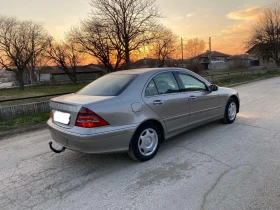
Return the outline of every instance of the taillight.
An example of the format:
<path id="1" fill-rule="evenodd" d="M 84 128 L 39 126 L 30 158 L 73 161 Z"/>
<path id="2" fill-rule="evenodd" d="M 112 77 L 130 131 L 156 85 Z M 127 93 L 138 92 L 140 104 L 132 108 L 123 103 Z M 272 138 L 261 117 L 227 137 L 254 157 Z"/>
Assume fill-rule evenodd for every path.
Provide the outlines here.
<path id="1" fill-rule="evenodd" d="M 103 119 L 95 113 L 88 109 L 84 107 L 82 107 L 78 114 L 76 121 L 75 126 L 86 128 L 91 128 L 105 126 L 110 124 L 108 123 Z"/>
<path id="2" fill-rule="evenodd" d="M 53 118 L 53 115 L 51 110 L 50 114 L 50 118 Z"/>

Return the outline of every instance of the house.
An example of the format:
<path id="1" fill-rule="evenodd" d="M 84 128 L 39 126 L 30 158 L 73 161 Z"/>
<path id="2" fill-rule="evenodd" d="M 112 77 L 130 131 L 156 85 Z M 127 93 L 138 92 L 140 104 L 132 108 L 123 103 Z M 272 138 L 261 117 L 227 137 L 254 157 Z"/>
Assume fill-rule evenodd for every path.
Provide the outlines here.
<path id="1" fill-rule="evenodd" d="M 146 68 L 158 67 L 159 63 L 157 59 L 149 58 L 144 58 L 142 59 L 141 59 L 131 63 L 131 69 Z"/>
<path id="2" fill-rule="evenodd" d="M 228 68 L 226 63 L 230 55 L 221 52 L 215 51 L 211 51 L 211 53 L 208 49 L 206 52 L 195 57 L 194 60 L 195 61 L 203 65 L 204 69 L 207 70 L 220 70 Z M 210 63 L 210 59 L 211 57 L 211 61 Z"/>
<path id="3" fill-rule="evenodd" d="M 179 67 L 188 68 L 188 66 L 191 62 L 192 64 L 192 59 L 183 59 L 183 62 L 182 59 L 169 59 L 165 60 L 165 65 L 163 66 L 161 66 L 159 61 L 157 60 L 159 59 L 151 58 L 144 58 L 142 59 L 141 59 L 131 63 L 131 69 L 143 68 L 147 68 L 164 67 Z"/>
<path id="4" fill-rule="evenodd" d="M 251 61 L 248 55 L 246 54 L 243 54 L 239 55 L 234 55 L 229 57 L 227 61 L 227 63 L 228 67 L 234 69 L 250 67 L 251 65 Z"/>
<path id="5" fill-rule="evenodd" d="M 43 67 L 37 70 L 36 72 L 37 76 L 37 80 L 42 82 L 43 81 L 50 81 L 53 83 L 67 83 L 71 82 L 70 77 L 66 74 L 67 73 L 56 66 L 52 66 L 54 67 Z M 77 66 L 76 69 L 76 73 L 77 79 L 78 81 L 89 82 L 94 80 L 107 73 L 105 69 L 102 66 L 94 64 L 88 64 L 90 65 L 81 66 Z"/>
<path id="6" fill-rule="evenodd" d="M 0 69 L 0 82 L 11 82 L 15 74 L 13 73 L 15 72 L 8 71 L 4 69 Z"/>
<path id="7" fill-rule="evenodd" d="M 25 84 L 31 84 L 41 82 L 45 82 L 53 84 L 65 84 L 72 83 L 72 82 L 66 72 L 62 70 L 56 66 L 45 66 L 43 67 L 36 67 L 34 72 L 36 77 L 35 81 L 31 82 L 31 69 L 30 67 L 26 68 L 26 69 L 23 75 L 23 79 Z M 94 80 L 107 73 L 105 69 L 100 65 L 92 64 L 87 64 L 89 65 L 81 66 L 77 66 L 76 69 L 76 73 L 77 81 L 80 82 L 90 82 Z M 18 85 L 18 81 L 14 78 L 16 77 L 14 75 L 12 79 L 13 85 Z"/>
<path id="8" fill-rule="evenodd" d="M 271 57 L 269 52 L 270 50 L 269 44 L 257 44 L 252 47 L 246 52 L 248 56 L 251 61 L 251 66 L 258 66 L 269 65 L 274 64 L 274 60 Z"/>

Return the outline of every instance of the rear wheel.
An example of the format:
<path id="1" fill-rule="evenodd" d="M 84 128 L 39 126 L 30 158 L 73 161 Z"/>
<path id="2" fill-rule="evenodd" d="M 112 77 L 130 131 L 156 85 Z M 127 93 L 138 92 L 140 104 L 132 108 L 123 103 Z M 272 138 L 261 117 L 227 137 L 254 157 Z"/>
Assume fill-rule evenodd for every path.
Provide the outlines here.
<path id="1" fill-rule="evenodd" d="M 128 154 L 130 155 L 130 157 L 138 161 L 143 161 L 141 162 L 147 161 L 151 159 L 155 156 L 158 151 L 160 144 L 162 136 L 161 137 L 160 129 L 154 123 L 148 122 L 138 128 L 133 137 L 131 141 Z"/>
<path id="2" fill-rule="evenodd" d="M 237 114 L 237 107 L 236 100 L 232 98 L 230 98 L 227 103 L 224 115 L 224 119 L 223 117 L 222 122 L 225 124 L 230 124 L 234 122 L 236 118 Z"/>

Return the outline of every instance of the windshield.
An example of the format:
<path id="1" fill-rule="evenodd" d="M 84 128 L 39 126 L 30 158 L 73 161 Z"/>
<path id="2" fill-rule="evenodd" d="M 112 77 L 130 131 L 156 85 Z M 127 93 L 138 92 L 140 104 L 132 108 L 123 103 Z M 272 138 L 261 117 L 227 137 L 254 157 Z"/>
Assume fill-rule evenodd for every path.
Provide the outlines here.
<path id="1" fill-rule="evenodd" d="M 102 77 L 96 80 L 85 87 L 76 93 L 77 94 L 81 95 L 100 96 L 117 96 L 121 94 L 132 82 L 138 75 L 121 75 L 111 74 Z"/>

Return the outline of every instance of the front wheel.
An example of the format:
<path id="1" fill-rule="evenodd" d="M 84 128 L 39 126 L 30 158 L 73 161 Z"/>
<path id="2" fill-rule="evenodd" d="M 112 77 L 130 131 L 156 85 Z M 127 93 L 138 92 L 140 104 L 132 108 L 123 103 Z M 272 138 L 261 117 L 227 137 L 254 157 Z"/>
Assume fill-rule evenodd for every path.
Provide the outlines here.
<path id="1" fill-rule="evenodd" d="M 155 156 L 158 151 L 162 137 L 159 128 L 154 123 L 148 122 L 138 128 L 133 137 L 130 144 L 129 151 L 128 153 L 130 157 L 138 161 L 142 162 L 147 161 L 151 159 Z"/>
<path id="2" fill-rule="evenodd" d="M 225 125 L 226 124 L 230 124 L 234 122 L 236 118 L 237 114 L 237 105 L 235 99 L 231 98 L 230 98 L 227 103 L 224 115 L 224 119 L 223 117 L 222 121 Z"/>

